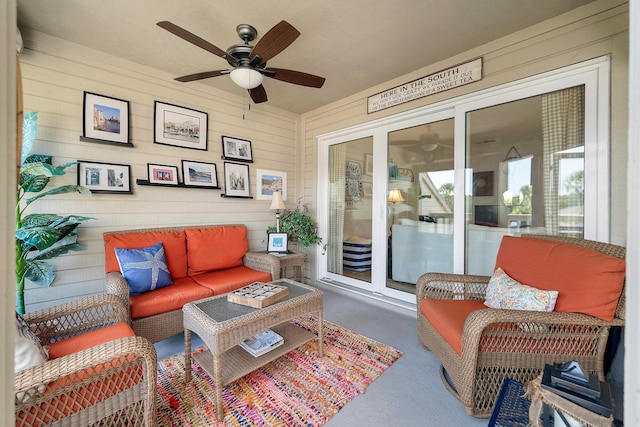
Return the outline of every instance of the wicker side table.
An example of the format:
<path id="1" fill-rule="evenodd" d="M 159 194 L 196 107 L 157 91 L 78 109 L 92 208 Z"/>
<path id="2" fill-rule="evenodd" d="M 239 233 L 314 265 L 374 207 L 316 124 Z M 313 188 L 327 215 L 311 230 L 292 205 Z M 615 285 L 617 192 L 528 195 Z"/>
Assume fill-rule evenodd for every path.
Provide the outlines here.
<path id="1" fill-rule="evenodd" d="M 304 284 L 304 254 L 302 253 L 290 252 L 285 254 L 279 255 L 271 255 L 279 260 L 280 264 L 281 278 L 286 278 L 294 280 Z M 287 277 L 289 267 L 292 267 L 294 273 L 293 277 Z M 263 251 L 260 253 L 268 253 L 267 251 Z"/>

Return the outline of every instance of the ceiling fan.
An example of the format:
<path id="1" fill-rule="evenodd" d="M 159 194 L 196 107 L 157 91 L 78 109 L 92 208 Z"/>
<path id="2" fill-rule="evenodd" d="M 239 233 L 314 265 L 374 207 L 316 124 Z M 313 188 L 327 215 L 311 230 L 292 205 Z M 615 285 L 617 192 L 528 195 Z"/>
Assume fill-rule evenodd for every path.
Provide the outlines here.
<path id="1" fill-rule="evenodd" d="M 256 103 L 261 103 L 267 101 L 266 91 L 262 84 L 263 76 L 290 83 L 310 87 L 319 88 L 323 86 L 325 78 L 299 71 L 277 68 L 267 68 L 267 61 L 274 57 L 290 45 L 301 33 L 287 22 L 283 20 L 273 27 L 253 46 L 249 43 L 257 37 L 257 30 L 249 24 L 241 24 L 237 26 L 236 31 L 244 43 L 231 46 L 225 51 L 194 34 L 168 21 L 160 21 L 157 25 L 177 36 L 209 52 L 226 60 L 232 68 L 223 70 L 207 71 L 178 77 L 174 80 L 182 82 L 187 82 L 215 77 L 228 74 L 237 85 L 248 90 L 252 100 Z"/>

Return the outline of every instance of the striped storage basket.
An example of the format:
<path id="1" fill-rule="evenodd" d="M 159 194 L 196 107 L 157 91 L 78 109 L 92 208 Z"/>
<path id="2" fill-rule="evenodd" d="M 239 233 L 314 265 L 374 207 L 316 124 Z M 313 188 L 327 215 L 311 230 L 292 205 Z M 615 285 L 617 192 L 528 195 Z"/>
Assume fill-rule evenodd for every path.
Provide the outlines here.
<path id="1" fill-rule="evenodd" d="M 371 268 L 371 241 L 368 239 L 357 239 L 358 243 L 350 241 L 343 241 L 343 268 L 354 271 L 369 271 Z M 369 243 L 359 243 L 364 241 Z"/>

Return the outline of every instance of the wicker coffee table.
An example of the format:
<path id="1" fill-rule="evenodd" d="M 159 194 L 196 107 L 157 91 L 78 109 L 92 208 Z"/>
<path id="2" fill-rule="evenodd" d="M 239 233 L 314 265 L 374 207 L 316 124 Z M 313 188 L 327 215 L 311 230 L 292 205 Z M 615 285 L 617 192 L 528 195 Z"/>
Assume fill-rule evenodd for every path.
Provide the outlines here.
<path id="1" fill-rule="evenodd" d="M 224 410 L 222 398 L 222 387 L 226 385 L 313 339 L 318 339 L 318 356 L 323 357 L 323 338 L 322 334 L 323 308 L 323 294 L 319 290 L 289 279 L 281 279 L 270 283 L 289 287 L 288 295 L 275 303 L 264 308 L 255 308 L 227 301 L 227 294 L 188 303 L 183 306 L 185 343 L 186 382 L 191 381 L 191 332 L 198 334 L 209 350 L 192 356 L 215 382 L 216 404 L 216 415 L 218 422 L 224 418 Z M 284 338 L 284 344 L 258 357 L 253 356 L 243 349 L 237 344 L 270 327 Z M 318 336 L 291 323 L 290 320 L 309 313 L 317 313 L 318 323 Z"/>

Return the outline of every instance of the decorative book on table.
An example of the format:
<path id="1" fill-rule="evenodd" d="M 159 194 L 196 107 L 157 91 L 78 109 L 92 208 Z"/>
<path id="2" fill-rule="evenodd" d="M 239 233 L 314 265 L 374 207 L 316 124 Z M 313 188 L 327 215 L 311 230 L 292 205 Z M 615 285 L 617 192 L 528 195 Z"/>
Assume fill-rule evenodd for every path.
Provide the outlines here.
<path id="1" fill-rule="evenodd" d="M 284 343 L 283 337 L 270 329 L 266 329 L 252 337 L 247 339 L 240 343 L 239 345 L 255 357 L 262 355 L 277 347 L 278 347 Z"/>

